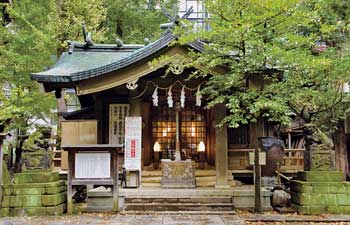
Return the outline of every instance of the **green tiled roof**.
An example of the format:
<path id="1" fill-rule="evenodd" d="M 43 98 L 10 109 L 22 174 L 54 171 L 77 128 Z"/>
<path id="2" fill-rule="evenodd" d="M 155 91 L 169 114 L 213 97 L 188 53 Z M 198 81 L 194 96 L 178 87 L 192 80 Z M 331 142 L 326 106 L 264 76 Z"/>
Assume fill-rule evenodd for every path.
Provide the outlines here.
<path id="1" fill-rule="evenodd" d="M 168 46 L 171 42 L 175 40 L 177 37 L 170 32 L 167 32 L 158 40 L 146 46 L 132 45 L 125 45 L 122 47 L 118 47 L 115 45 L 95 45 L 90 47 L 86 47 L 83 45 L 77 45 L 74 49 L 72 55 L 67 52 L 63 53 L 57 63 L 50 69 L 46 71 L 32 74 L 31 78 L 39 82 L 48 82 L 52 83 L 59 82 L 67 83 L 91 78 L 124 68 L 142 60 L 143 59 L 155 53 Z M 203 43 L 198 41 L 191 43 L 187 45 L 199 51 L 203 51 Z"/>

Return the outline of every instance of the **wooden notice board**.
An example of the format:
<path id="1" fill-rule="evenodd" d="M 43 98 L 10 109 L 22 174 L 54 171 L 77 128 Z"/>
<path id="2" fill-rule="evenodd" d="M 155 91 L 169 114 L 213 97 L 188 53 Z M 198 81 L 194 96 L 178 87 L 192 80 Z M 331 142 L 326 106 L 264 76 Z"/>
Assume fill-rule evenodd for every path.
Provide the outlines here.
<path id="1" fill-rule="evenodd" d="M 61 144 L 64 145 L 85 144 L 97 144 L 97 120 L 74 120 L 70 121 L 62 121 L 61 126 L 62 131 L 62 135 Z"/>
<path id="2" fill-rule="evenodd" d="M 68 121 L 62 121 L 61 124 L 62 135 L 61 136 L 61 146 L 68 145 L 91 144 L 97 144 L 97 120 L 70 120 Z M 61 154 L 61 169 L 63 170 L 67 170 L 68 168 L 68 156 L 67 152 L 63 150 Z"/>

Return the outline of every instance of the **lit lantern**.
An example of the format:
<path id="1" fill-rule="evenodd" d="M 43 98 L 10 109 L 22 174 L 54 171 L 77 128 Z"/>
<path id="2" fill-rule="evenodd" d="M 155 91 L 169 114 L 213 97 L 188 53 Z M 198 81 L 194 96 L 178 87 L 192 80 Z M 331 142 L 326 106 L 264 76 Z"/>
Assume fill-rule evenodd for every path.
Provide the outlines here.
<path id="1" fill-rule="evenodd" d="M 156 141 L 153 147 L 154 152 L 160 152 L 161 151 L 159 142 L 157 141 Z"/>
<path id="2" fill-rule="evenodd" d="M 205 145 L 203 141 L 200 141 L 199 145 L 198 146 L 198 152 L 205 152 Z"/>

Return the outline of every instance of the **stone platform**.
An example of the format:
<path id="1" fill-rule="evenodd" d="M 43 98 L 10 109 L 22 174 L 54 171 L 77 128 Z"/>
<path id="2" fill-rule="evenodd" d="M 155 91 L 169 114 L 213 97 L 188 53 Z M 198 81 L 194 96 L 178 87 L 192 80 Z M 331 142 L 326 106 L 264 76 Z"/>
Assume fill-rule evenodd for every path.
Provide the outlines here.
<path id="1" fill-rule="evenodd" d="M 13 184 L 5 184 L 3 194 L 2 207 L 0 211 L 0 216 L 21 216 L 28 215 L 26 216 L 60 215 L 64 213 L 66 206 L 66 187 L 65 182 L 59 180 L 59 174 L 56 172 L 45 172 L 41 171 L 39 172 L 26 172 L 15 175 Z"/>
<path id="2" fill-rule="evenodd" d="M 132 210 L 133 212 L 142 210 L 141 211 L 150 213 L 158 211 L 165 211 L 170 214 L 175 211 L 181 211 L 181 213 L 192 214 L 232 214 L 235 209 L 254 209 L 254 190 L 253 186 L 245 185 L 244 186 L 227 188 L 206 188 L 184 189 L 174 189 L 152 188 L 124 189 L 120 189 L 120 195 L 125 198 L 124 209 L 127 211 Z M 271 210 L 270 199 L 271 194 L 270 191 L 263 189 L 262 194 L 263 211 Z"/>
<path id="3" fill-rule="evenodd" d="M 299 180 L 291 181 L 291 185 L 292 207 L 300 213 L 303 214 L 320 214 L 324 213 L 339 214 L 350 214 L 350 182 L 344 181 L 342 172 L 332 171 L 306 171 L 299 173 Z"/>

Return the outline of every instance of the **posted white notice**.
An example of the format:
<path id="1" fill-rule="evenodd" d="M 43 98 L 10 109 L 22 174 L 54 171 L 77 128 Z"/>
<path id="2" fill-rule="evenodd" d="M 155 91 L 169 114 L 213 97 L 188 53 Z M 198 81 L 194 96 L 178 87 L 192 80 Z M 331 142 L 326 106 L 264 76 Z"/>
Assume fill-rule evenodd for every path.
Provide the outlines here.
<path id="1" fill-rule="evenodd" d="M 141 171 L 141 148 L 142 142 L 141 144 L 142 138 L 142 118 L 140 117 L 126 117 L 125 120 L 125 169 L 128 170 L 137 170 Z"/>

